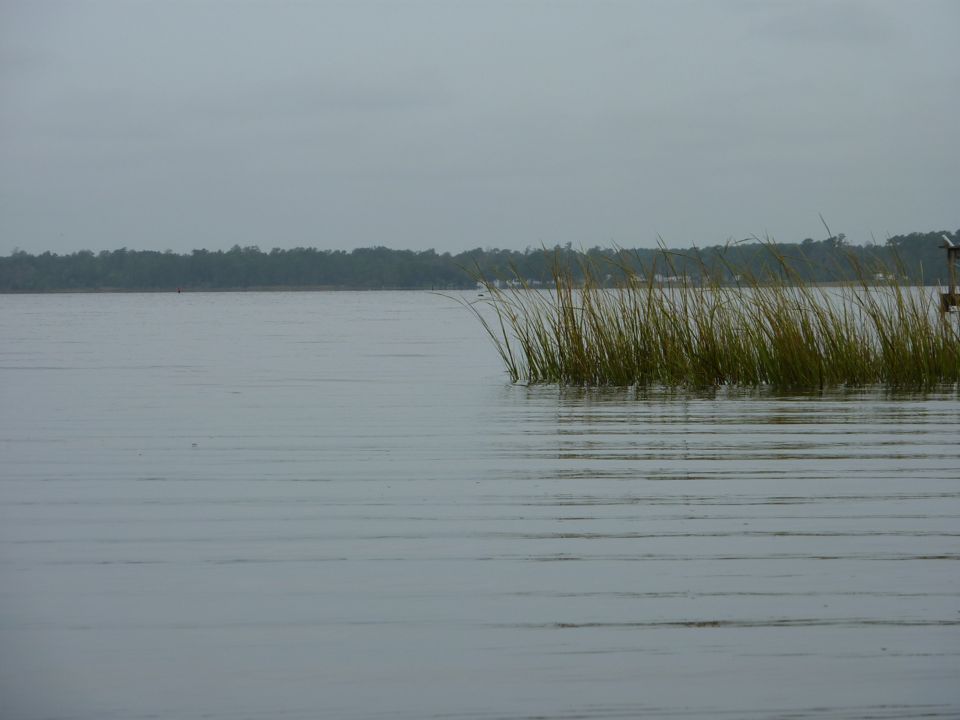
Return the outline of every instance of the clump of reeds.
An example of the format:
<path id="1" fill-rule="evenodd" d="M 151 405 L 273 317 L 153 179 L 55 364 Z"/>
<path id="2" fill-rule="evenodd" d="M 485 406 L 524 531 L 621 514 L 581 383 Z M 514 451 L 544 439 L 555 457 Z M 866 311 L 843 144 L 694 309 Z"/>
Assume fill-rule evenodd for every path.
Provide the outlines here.
<path id="1" fill-rule="evenodd" d="M 960 336 L 955 318 L 939 314 L 936 294 L 891 280 L 875 283 L 873 271 L 853 266 L 856 282 L 826 286 L 805 282 L 789 262 L 770 247 L 770 264 L 759 274 L 726 267 L 677 272 L 664 252 L 671 282 L 663 282 L 653 268 L 643 272 L 611 259 L 609 269 L 584 259 L 579 267 L 580 282 L 570 267 L 554 262 L 552 290 L 535 290 L 518 277 L 506 288 L 484 281 L 493 315 L 476 310 L 514 382 L 574 385 L 661 385 L 670 387 L 739 386 L 770 386 L 786 388 L 814 388 L 884 384 L 894 387 L 927 387 L 960 381 Z"/>

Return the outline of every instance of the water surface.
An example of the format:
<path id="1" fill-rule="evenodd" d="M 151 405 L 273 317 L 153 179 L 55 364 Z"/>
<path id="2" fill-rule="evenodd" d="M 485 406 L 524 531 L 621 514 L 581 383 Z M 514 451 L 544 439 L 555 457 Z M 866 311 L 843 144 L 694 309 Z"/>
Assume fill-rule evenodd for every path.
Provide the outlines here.
<path id="1" fill-rule="evenodd" d="M 698 394 L 511 387 L 475 319 L 448 298 L 412 292 L 0 296 L 0 717 L 20 719 L 247 718 L 839 718 L 960 717 L 960 403 L 954 391 L 912 395 L 869 390 L 794 397 L 755 392 Z"/>

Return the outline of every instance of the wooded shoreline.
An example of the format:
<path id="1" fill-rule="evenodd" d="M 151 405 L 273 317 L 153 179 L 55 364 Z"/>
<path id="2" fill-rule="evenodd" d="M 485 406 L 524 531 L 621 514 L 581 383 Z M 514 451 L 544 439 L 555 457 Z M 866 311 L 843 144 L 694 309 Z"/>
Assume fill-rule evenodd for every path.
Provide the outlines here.
<path id="1" fill-rule="evenodd" d="M 534 287 L 550 283 L 556 264 L 570 268 L 574 281 L 582 280 L 581 268 L 586 264 L 609 267 L 612 283 L 620 270 L 640 271 L 667 281 L 681 275 L 694 280 L 708 267 L 712 282 L 736 281 L 729 268 L 747 271 L 761 279 L 770 269 L 771 252 L 785 259 L 803 281 L 817 283 L 853 281 L 851 262 L 880 278 L 894 274 L 901 284 L 936 285 L 946 281 L 946 257 L 942 248 L 944 235 L 960 245 L 960 232 L 932 231 L 891 237 L 883 244 L 852 245 L 842 234 L 818 241 L 808 238 L 796 244 L 757 240 L 683 249 L 653 248 L 594 248 L 578 251 L 569 245 L 520 251 L 480 248 L 456 254 L 392 249 L 380 247 L 330 251 L 313 248 L 275 249 L 265 252 L 258 247 L 234 247 L 228 251 L 195 250 L 188 254 L 121 249 L 96 253 L 87 250 L 63 255 L 47 252 L 35 255 L 18 250 L 0 259 L 0 293 L 217 291 L 450 290 L 474 288 L 478 279 L 522 280 Z"/>

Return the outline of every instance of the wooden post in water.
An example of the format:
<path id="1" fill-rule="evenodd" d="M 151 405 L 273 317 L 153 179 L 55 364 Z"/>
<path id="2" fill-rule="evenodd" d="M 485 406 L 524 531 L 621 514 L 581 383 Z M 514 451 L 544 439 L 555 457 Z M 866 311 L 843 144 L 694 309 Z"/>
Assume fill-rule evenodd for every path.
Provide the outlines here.
<path id="1" fill-rule="evenodd" d="M 960 246 L 954 245 L 946 235 L 943 235 L 944 243 L 941 247 L 945 248 L 947 252 L 948 276 L 948 285 L 946 293 L 941 293 L 941 312 L 945 314 L 951 311 L 952 308 L 960 307 L 960 293 L 957 286 L 957 262 L 960 261 Z"/>

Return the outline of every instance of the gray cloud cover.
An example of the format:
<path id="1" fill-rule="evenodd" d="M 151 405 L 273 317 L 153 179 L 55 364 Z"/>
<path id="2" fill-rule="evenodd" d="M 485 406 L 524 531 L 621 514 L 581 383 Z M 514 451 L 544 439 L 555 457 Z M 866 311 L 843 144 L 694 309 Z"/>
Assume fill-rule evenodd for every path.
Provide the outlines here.
<path id="1" fill-rule="evenodd" d="M 244 245 L 343 248 L 376 245 L 457 250 L 478 246 L 522 247 L 544 243 L 652 245 L 660 233 L 669 244 L 713 243 L 765 232 L 785 241 L 822 236 L 818 212 L 855 241 L 899 232 L 960 226 L 957 131 L 960 108 L 960 2 L 586 2 L 177 2 L 42 2 L 19 0 L 0 3 L 0 252 L 127 248 L 186 250 Z"/>

